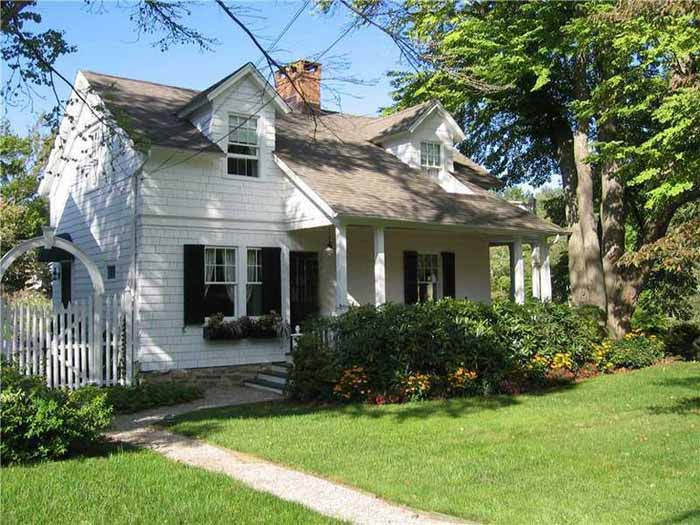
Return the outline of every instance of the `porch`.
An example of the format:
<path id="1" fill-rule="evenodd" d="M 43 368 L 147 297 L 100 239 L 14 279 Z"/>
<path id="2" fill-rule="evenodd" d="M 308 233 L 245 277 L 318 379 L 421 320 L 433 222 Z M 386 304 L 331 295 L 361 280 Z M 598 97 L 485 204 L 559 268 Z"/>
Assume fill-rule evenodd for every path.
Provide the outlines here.
<path id="1" fill-rule="evenodd" d="M 283 250 L 282 310 L 293 326 L 308 315 L 331 315 L 344 311 L 351 305 L 415 302 L 421 300 L 451 297 L 486 302 L 491 300 L 490 279 L 490 247 L 508 245 L 511 256 L 512 298 L 519 303 L 525 302 L 525 260 L 523 256 L 523 245 L 532 244 L 532 295 L 543 301 L 551 300 L 549 249 L 546 236 L 502 231 L 477 230 L 465 228 L 378 222 L 341 222 L 331 225 L 289 231 L 289 246 Z"/>

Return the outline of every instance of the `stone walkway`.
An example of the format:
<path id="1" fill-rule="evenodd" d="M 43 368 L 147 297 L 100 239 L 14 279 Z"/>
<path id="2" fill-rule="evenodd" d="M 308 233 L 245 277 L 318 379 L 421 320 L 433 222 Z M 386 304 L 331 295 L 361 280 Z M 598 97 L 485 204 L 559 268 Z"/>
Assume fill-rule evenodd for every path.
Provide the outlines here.
<path id="1" fill-rule="evenodd" d="M 241 387 L 240 391 L 210 392 L 204 400 L 117 418 L 108 435 L 110 439 L 148 448 L 176 461 L 211 471 L 225 474 L 240 481 L 257 490 L 270 493 L 282 499 L 299 503 L 321 514 L 358 524 L 382 524 L 431 525 L 467 523 L 447 516 L 425 513 L 389 503 L 370 494 L 311 475 L 280 466 L 264 460 L 218 447 L 150 426 L 169 416 L 217 406 L 226 406 L 277 399 L 278 396 Z"/>

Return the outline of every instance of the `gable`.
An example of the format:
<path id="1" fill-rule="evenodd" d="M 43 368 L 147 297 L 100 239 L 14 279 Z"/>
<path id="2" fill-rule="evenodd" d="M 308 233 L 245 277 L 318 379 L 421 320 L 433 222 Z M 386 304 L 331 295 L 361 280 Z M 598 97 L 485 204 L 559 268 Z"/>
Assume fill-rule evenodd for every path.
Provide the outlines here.
<path id="1" fill-rule="evenodd" d="M 218 97 L 223 96 L 233 88 L 241 81 L 245 80 L 256 85 L 257 90 L 263 98 L 267 100 L 266 104 L 273 104 L 277 110 L 283 113 L 288 113 L 290 108 L 261 74 L 258 70 L 252 63 L 249 62 L 244 65 L 229 75 L 218 81 L 207 89 L 198 93 L 194 96 L 178 111 L 177 116 L 181 118 L 187 117 L 202 107 L 208 104 L 216 106 Z"/>

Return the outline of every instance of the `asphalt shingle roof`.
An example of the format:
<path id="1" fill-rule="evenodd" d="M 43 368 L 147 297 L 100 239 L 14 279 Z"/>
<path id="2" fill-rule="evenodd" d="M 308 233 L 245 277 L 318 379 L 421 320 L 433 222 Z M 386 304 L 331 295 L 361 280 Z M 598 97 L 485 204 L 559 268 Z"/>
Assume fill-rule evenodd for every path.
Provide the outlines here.
<path id="1" fill-rule="evenodd" d="M 428 102 L 390 116 L 381 118 L 334 113 L 313 116 L 297 114 L 279 115 L 276 122 L 276 154 L 324 200 L 339 215 L 346 216 L 509 230 L 523 230 L 540 233 L 563 233 L 562 229 L 484 190 L 499 181 L 480 166 L 461 154 L 455 154 L 455 175 L 474 192 L 470 195 L 448 193 L 421 171 L 409 166 L 370 140 L 409 128 L 433 103 Z M 221 149 L 187 120 L 178 118 L 176 113 L 200 93 L 194 90 L 100 74 L 86 71 L 85 76 L 93 89 L 101 96 L 109 109 L 127 123 L 127 131 L 134 139 L 156 146 L 223 153 Z"/>

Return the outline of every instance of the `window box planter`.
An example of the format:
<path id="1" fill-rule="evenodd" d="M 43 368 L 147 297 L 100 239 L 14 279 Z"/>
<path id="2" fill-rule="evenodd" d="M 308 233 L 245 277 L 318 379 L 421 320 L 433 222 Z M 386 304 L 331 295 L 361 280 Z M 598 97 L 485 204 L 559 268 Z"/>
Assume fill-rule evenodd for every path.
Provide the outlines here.
<path id="1" fill-rule="evenodd" d="M 242 317 L 237 319 L 229 320 L 225 320 L 222 314 L 216 314 L 210 318 L 208 324 L 203 327 L 203 338 L 207 340 L 218 341 L 248 339 L 268 339 L 280 337 L 283 333 L 283 321 L 279 316 L 272 314 L 261 316 L 257 318 Z"/>

